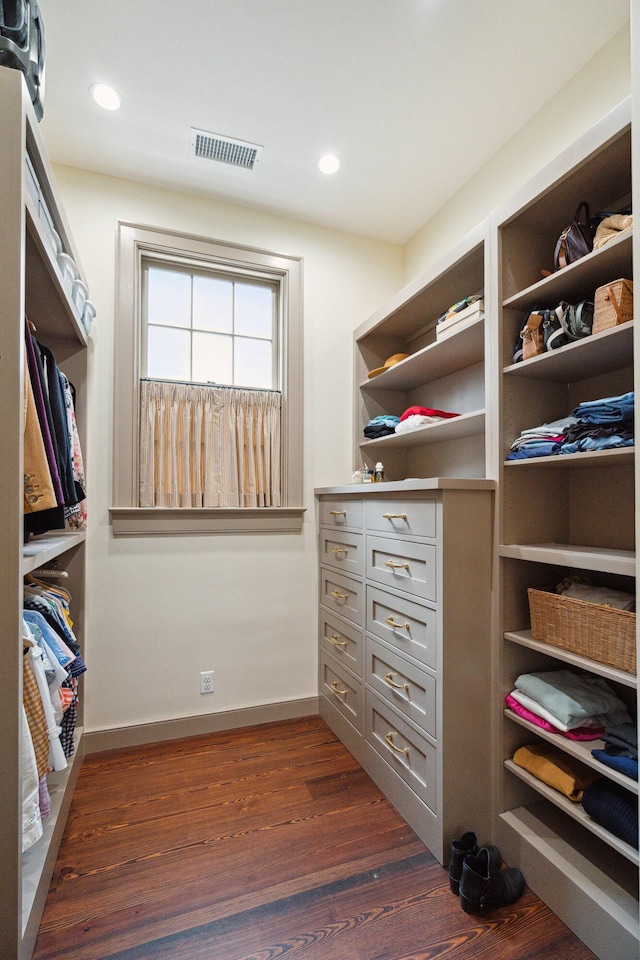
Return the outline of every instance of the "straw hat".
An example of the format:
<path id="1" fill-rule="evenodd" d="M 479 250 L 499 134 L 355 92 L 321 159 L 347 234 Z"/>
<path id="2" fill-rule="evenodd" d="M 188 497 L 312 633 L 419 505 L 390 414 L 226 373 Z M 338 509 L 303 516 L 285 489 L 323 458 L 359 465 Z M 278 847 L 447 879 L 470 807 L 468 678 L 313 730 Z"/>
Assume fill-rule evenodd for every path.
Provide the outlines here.
<path id="1" fill-rule="evenodd" d="M 382 367 L 376 369 L 368 373 L 368 379 L 376 376 L 398 363 L 407 358 L 410 355 L 401 353 L 397 353 L 387 359 Z"/>

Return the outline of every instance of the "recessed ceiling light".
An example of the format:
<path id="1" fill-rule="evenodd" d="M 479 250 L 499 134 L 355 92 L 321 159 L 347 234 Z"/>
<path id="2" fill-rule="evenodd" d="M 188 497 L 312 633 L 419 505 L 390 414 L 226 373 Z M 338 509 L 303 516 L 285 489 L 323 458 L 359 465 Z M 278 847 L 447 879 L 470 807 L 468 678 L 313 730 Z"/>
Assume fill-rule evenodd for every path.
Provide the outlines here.
<path id="1" fill-rule="evenodd" d="M 338 157 L 332 154 L 328 154 L 318 159 L 318 167 L 321 172 L 325 174 L 332 174 L 337 172 L 340 167 L 340 161 Z"/>
<path id="2" fill-rule="evenodd" d="M 121 98 L 118 92 L 112 87 L 103 83 L 97 83 L 90 86 L 90 91 L 96 103 L 103 108 L 107 110 L 114 111 L 118 109 L 121 105 Z"/>

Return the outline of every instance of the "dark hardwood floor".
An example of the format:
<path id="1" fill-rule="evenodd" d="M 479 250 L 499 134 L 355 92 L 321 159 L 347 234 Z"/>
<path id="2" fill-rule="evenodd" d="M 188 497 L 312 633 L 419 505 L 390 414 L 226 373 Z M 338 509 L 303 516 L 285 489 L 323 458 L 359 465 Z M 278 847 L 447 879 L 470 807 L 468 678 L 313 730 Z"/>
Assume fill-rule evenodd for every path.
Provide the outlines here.
<path id="1" fill-rule="evenodd" d="M 339 960 L 593 960 L 593 955 L 528 889 L 518 903 L 482 918 L 465 915 L 448 886 L 448 872 L 441 867 L 319 717 L 309 718 L 88 756 L 82 767 L 36 945 L 35 960 Z"/>

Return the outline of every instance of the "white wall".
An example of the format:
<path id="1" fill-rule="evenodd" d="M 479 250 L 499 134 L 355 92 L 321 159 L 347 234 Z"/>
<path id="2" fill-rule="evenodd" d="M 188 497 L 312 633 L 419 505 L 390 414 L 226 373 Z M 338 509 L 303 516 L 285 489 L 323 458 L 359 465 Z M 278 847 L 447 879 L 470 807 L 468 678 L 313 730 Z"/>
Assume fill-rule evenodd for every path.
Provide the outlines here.
<path id="1" fill-rule="evenodd" d="M 314 486 L 347 482 L 351 472 L 352 331 L 402 284 L 402 250 L 392 246 L 216 203 L 59 166 L 55 171 L 98 313 L 93 326 L 91 352 L 90 441 L 86 452 L 90 509 L 88 563 L 87 674 L 85 680 L 85 726 L 92 731 L 316 696 L 316 613 L 317 591 Z M 112 379 L 115 230 L 116 219 L 175 229 L 304 257 L 305 441 L 304 467 L 307 515 L 302 535 L 224 536 L 113 539 L 109 524 L 111 473 Z M 199 671 L 211 668 L 217 673 L 215 695 L 199 696 Z"/>
<path id="2" fill-rule="evenodd" d="M 630 93 L 630 31 L 627 23 L 573 79 L 475 174 L 405 246 L 405 283 L 410 281 L 445 250 L 483 220 L 548 163 L 569 146 Z M 523 45 L 523 68 L 528 70 L 534 83 L 536 69 L 544 70 L 544 51 L 528 51 Z M 487 104 L 487 123 L 491 122 L 491 112 L 500 110 L 500 104 Z M 473 144 L 463 144 L 462 149 L 473 149 Z"/>
<path id="3" fill-rule="evenodd" d="M 404 249 L 242 209 L 64 167 L 55 170 L 98 311 L 91 350 L 90 443 L 86 454 L 90 499 L 87 677 L 85 685 L 86 729 L 97 730 L 309 697 L 316 695 L 316 552 L 313 487 L 347 482 L 351 471 L 352 331 L 403 285 L 488 214 L 525 181 L 629 93 L 629 36 L 624 29 L 535 117 L 411 240 Z M 301 536 L 112 539 L 108 519 L 110 492 L 115 221 L 119 219 L 180 230 L 304 257 L 305 321 L 305 486 L 308 515 Z M 211 667 L 216 671 L 216 693 L 209 698 L 198 695 L 198 673 Z"/>

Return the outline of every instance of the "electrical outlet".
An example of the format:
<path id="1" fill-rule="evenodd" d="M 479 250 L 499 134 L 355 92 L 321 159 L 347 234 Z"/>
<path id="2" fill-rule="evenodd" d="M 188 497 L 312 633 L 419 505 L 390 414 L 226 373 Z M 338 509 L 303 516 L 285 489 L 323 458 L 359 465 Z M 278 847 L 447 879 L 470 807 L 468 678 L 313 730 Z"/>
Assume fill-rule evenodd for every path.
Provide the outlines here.
<path id="1" fill-rule="evenodd" d="M 204 671 L 200 673 L 200 694 L 208 694 L 214 692 L 214 673 L 213 669 L 208 671 Z"/>

